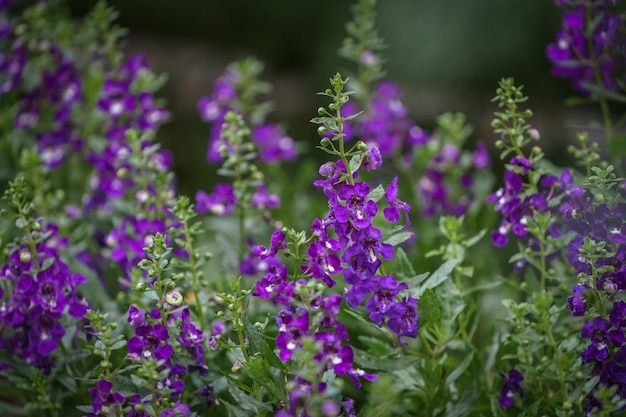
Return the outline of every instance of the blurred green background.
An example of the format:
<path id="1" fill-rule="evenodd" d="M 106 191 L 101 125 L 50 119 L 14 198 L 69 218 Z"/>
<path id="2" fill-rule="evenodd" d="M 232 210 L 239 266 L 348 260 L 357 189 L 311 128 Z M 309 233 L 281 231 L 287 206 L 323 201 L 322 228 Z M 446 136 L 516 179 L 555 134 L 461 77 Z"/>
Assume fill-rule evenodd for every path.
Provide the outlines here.
<path id="1" fill-rule="evenodd" d="M 264 61 L 266 66 L 263 78 L 275 84 L 271 97 L 276 105 L 272 121 L 283 121 L 290 135 L 312 150 L 318 140 L 315 127 L 308 122 L 322 101 L 315 93 L 326 88 L 328 78 L 338 70 L 347 74 L 351 64 L 339 58 L 336 52 L 345 36 L 345 23 L 350 19 L 353 0 L 236 0 L 222 1 L 200 0 L 111 0 L 110 4 L 121 12 L 117 23 L 130 30 L 125 44 L 127 54 L 144 53 L 154 71 L 169 73 L 169 81 L 161 93 L 173 115 L 172 121 L 163 127 L 159 137 L 164 146 L 173 152 L 181 193 L 192 194 L 199 188 L 208 189 L 215 180 L 215 167 L 207 164 L 204 158 L 209 127 L 200 120 L 195 108 L 200 96 L 211 94 L 213 81 L 229 62 L 252 55 Z M 564 112 L 563 101 L 571 92 L 567 81 L 552 78 L 545 52 L 546 45 L 552 42 L 560 26 L 561 12 L 551 1 L 487 0 L 379 0 L 378 5 L 378 30 L 389 46 L 386 52 L 387 78 L 398 83 L 404 91 L 404 100 L 418 124 L 428 130 L 433 127 L 436 116 L 446 111 L 465 112 L 475 128 L 474 139 L 492 144 L 496 140 L 490 130 L 491 115 L 495 109 L 490 100 L 500 79 L 510 75 L 524 85 L 536 116 L 531 122 L 542 132 L 544 148 L 549 155 L 562 156 L 567 139 L 561 130 L 571 113 Z M 73 15 L 83 16 L 96 2 L 91 0 L 70 0 Z"/>

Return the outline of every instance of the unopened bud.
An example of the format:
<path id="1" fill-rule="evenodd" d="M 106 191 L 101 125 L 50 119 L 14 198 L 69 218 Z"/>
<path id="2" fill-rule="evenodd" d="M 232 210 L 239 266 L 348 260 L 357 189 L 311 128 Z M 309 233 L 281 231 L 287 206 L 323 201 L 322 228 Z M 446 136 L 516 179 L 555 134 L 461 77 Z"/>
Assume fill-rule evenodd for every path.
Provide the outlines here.
<path id="1" fill-rule="evenodd" d="M 236 360 L 233 364 L 231 368 L 231 371 L 234 372 L 238 372 L 243 368 L 243 364 L 240 360 Z"/>
<path id="2" fill-rule="evenodd" d="M 178 306 L 182 304 L 183 300 L 183 296 L 179 290 L 175 289 L 170 292 L 166 295 L 166 301 L 169 305 L 174 306 Z"/>
<path id="3" fill-rule="evenodd" d="M 362 152 L 364 152 L 368 150 L 368 146 L 363 141 L 359 141 L 357 144 L 357 149 Z"/>
<path id="4" fill-rule="evenodd" d="M 19 256 L 20 262 L 24 263 L 28 263 L 31 261 L 32 257 L 30 252 L 26 249 L 20 251 Z"/>

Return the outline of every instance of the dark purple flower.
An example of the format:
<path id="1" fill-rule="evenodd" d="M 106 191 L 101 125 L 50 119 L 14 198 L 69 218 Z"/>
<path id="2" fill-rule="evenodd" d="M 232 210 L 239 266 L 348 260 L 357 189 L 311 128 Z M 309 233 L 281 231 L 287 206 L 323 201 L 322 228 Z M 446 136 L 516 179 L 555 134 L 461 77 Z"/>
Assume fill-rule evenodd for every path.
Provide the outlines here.
<path id="1" fill-rule="evenodd" d="M 388 318 L 387 326 L 399 337 L 406 336 L 414 338 L 417 337 L 418 327 L 418 319 L 417 304 L 418 300 L 409 296 L 404 298 L 399 302 L 394 303 L 388 313 L 389 320 Z"/>
<path id="2" fill-rule="evenodd" d="M 279 358 L 285 362 L 290 360 L 296 348 L 301 346 L 301 339 L 305 336 L 310 336 L 308 313 L 303 313 L 295 315 L 287 314 L 282 318 L 277 317 L 277 323 L 279 327 L 279 333 L 276 339 L 276 345 L 279 352 Z M 287 310 L 283 310 L 283 312 L 287 312 Z"/>
<path id="3" fill-rule="evenodd" d="M 366 304 L 366 308 L 370 313 L 370 319 L 379 325 L 383 323 L 387 314 L 396 302 L 396 296 L 400 291 L 408 289 L 408 285 L 404 282 L 398 283 L 394 277 L 389 275 L 378 278 L 377 287 L 373 292 L 373 296 L 369 298 Z"/>
<path id="4" fill-rule="evenodd" d="M 585 312 L 586 308 L 586 299 L 582 295 L 587 288 L 585 285 L 576 285 L 572 287 L 572 293 L 574 294 L 567 299 L 569 309 L 572 316 L 583 316 Z"/>
<path id="5" fill-rule="evenodd" d="M 314 242 L 309 247 L 307 253 L 308 257 L 305 264 L 301 268 L 306 272 L 310 273 L 313 278 L 320 279 L 329 287 L 333 287 L 337 282 L 330 276 L 336 274 L 342 271 L 340 260 L 337 255 L 329 251 L 325 244 Z"/>
<path id="6" fill-rule="evenodd" d="M 610 323 L 606 322 L 603 318 L 599 316 L 584 325 L 581 331 L 581 336 L 586 339 L 590 339 L 591 344 L 587 348 L 582 354 L 583 363 L 587 363 L 591 361 L 597 361 L 601 362 L 607 359 L 609 355 L 609 351 L 607 341 L 607 333 L 611 327 Z"/>
<path id="7" fill-rule="evenodd" d="M 112 391 L 113 385 L 110 381 L 101 378 L 97 383 L 97 388 L 90 388 L 89 393 L 92 399 L 92 406 L 93 412 L 99 415 L 103 414 L 107 415 L 111 413 L 119 406 L 121 407 L 126 397 L 120 391 Z"/>
<path id="8" fill-rule="evenodd" d="M 367 199 L 370 189 L 369 184 L 362 182 L 358 182 L 353 185 L 349 184 L 342 184 L 339 190 L 338 198 L 345 201 L 345 206 L 340 204 L 335 207 L 335 218 L 342 223 L 346 223 L 349 221 L 357 228 L 363 228 L 369 226 L 371 222 L 371 218 L 376 215 L 377 211 L 376 203 L 372 200 Z"/>
<path id="9" fill-rule="evenodd" d="M 501 393 L 499 403 L 504 408 L 508 408 L 513 404 L 513 400 L 516 395 L 520 395 L 520 397 L 523 397 L 523 390 L 520 383 L 524 378 L 522 374 L 515 369 L 511 369 L 508 374 L 508 376 L 500 372 L 500 377 L 504 379 L 505 383 L 502 387 L 500 393 Z"/>

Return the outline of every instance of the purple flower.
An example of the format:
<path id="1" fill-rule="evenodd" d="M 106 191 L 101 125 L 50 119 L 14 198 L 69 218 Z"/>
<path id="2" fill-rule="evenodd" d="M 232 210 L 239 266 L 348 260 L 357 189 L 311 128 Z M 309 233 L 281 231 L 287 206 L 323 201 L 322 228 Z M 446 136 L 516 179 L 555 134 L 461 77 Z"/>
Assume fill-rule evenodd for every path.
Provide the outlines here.
<path id="1" fill-rule="evenodd" d="M 161 324 L 152 325 L 146 324 L 135 329 L 136 336 L 130 338 L 127 343 L 128 357 L 135 361 L 145 358 L 168 362 L 173 353 L 173 349 L 169 342 L 169 333 L 166 327 Z"/>
<path id="2" fill-rule="evenodd" d="M 289 361 L 297 347 L 301 346 L 301 339 L 305 336 L 310 336 L 308 313 L 302 312 L 294 314 L 290 314 L 287 309 L 282 311 L 286 314 L 279 319 L 277 315 L 277 323 L 279 327 L 279 333 L 276 339 L 276 345 L 279 352 L 279 358 L 284 362 Z"/>
<path id="3" fill-rule="evenodd" d="M 218 216 L 225 216 L 231 213 L 235 206 L 236 200 L 232 186 L 233 185 L 221 183 L 222 184 L 216 184 L 212 193 L 208 194 L 201 190 L 196 193 L 196 211 L 200 214 L 210 212 Z"/>
<path id="4" fill-rule="evenodd" d="M 523 390 L 520 383 L 524 378 L 522 374 L 515 369 L 511 369 L 508 374 L 508 376 L 501 372 L 499 373 L 501 378 L 504 379 L 505 383 L 501 388 L 500 394 L 501 393 L 499 402 L 502 408 L 507 408 L 513 404 L 513 400 L 516 395 L 520 395 L 520 397 L 523 397 Z"/>
<path id="5" fill-rule="evenodd" d="M 572 316 L 583 316 L 585 312 L 586 308 L 586 299 L 582 295 L 587 288 L 585 285 L 576 285 L 572 287 L 572 293 L 574 294 L 567 299 L 569 309 Z"/>
<path id="6" fill-rule="evenodd" d="M 302 268 L 306 272 L 310 273 L 313 278 L 320 279 L 329 287 L 333 287 L 337 282 L 329 275 L 334 275 L 342 271 L 340 260 L 337 255 L 329 251 L 327 246 L 321 243 L 312 242 L 307 252 L 308 258 Z"/>
<path id="7" fill-rule="evenodd" d="M 591 361 L 597 361 L 601 362 L 607 359 L 609 355 L 607 340 L 607 333 L 611 327 L 610 323 L 606 322 L 603 318 L 599 316 L 584 325 L 581 331 L 581 336 L 586 339 L 590 339 L 591 344 L 587 348 L 582 354 L 583 363 L 587 363 Z"/>
<path id="8" fill-rule="evenodd" d="M 259 209 L 272 209 L 276 208 L 280 206 L 280 201 L 278 196 L 273 194 L 272 195 L 268 194 L 265 186 L 261 185 L 257 187 L 257 191 L 251 198 L 251 203 L 252 207 Z"/>
<path id="9" fill-rule="evenodd" d="M 406 203 L 402 201 L 397 198 L 398 192 L 398 177 L 394 177 L 392 183 L 387 187 L 386 192 L 386 198 L 390 206 L 383 210 L 384 216 L 389 222 L 395 222 L 399 221 L 400 217 L 400 210 L 405 210 L 405 218 L 407 225 L 410 224 L 408 213 L 411 207 Z"/>
<path id="10" fill-rule="evenodd" d="M 606 6 L 606 2 L 594 2 L 591 8 L 589 22 L 586 18 L 587 10 L 584 4 L 568 5 L 568 10 L 564 15 L 561 29 L 558 33 L 555 42 L 548 45 L 546 51 L 548 57 L 552 64 L 552 74 L 557 77 L 570 79 L 573 87 L 585 95 L 591 95 L 590 91 L 585 84 L 600 82 L 601 87 L 611 90 L 619 91 L 619 85 L 616 81 L 616 75 L 623 70 L 624 63 L 619 53 L 615 53 L 615 48 L 619 48 L 620 41 L 619 25 L 624 18 Z M 601 80 L 597 80 L 592 61 L 592 57 L 595 61 Z"/>
<path id="11" fill-rule="evenodd" d="M 92 399 L 92 408 L 94 413 L 98 415 L 104 414 L 107 415 L 114 411 L 119 406 L 121 407 L 126 397 L 120 391 L 112 391 L 113 385 L 110 381 L 101 378 L 97 383 L 97 388 L 90 388 L 89 393 Z"/>
<path id="12" fill-rule="evenodd" d="M 251 250 L 258 255 L 263 259 L 276 256 L 279 250 L 285 249 L 287 247 L 285 241 L 286 236 L 282 230 L 275 230 L 271 237 L 270 243 L 270 247 L 266 248 L 262 246 L 256 246 Z"/>
<path id="13" fill-rule="evenodd" d="M 256 127 L 252 133 L 252 139 L 259 148 L 259 156 L 262 161 L 269 163 L 276 163 L 282 160 L 293 161 L 297 156 L 293 139 L 286 135 L 284 131 L 279 126 L 272 124 L 265 124 Z"/>
<path id="14" fill-rule="evenodd" d="M 345 201 L 345 206 L 338 204 L 335 208 L 335 218 L 342 223 L 346 223 L 349 221 L 357 228 L 361 228 L 368 227 L 371 222 L 371 218 L 376 215 L 377 211 L 376 203 L 372 200 L 367 199 L 370 189 L 369 184 L 362 182 L 358 182 L 353 185 L 349 184 L 342 184 L 339 189 L 338 198 Z"/>
<path id="15" fill-rule="evenodd" d="M 370 314 L 370 319 L 379 325 L 382 325 L 386 316 L 396 302 L 396 296 L 400 291 L 408 289 L 408 285 L 403 282 L 399 284 L 393 276 L 386 275 L 379 278 L 377 284 L 377 286 L 372 297 L 367 300 L 366 307 Z"/>
<path id="16" fill-rule="evenodd" d="M 479 141 L 473 156 L 473 161 L 475 169 L 484 169 L 488 168 L 491 164 L 491 159 L 487 148 L 483 141 Z"/>
<path id="17" fill-rule="evenodd" d="M 323 332 L 318 332 L 315 336 L 315 340 L 320 346 L 320 352 L 313 358 L 322 363 L 330 364 L 337 375 L 344 375 L 352 370 L 353 353 L 352 348 L 348 345 L 342 345 L 342 341 L 336 334 Z"/>
<path id="18" fill-rule="evenodd" d="M 417 304 L 418 300 L 409 296 L 407 297 L 403 297 L 402 301 L 394 303 L 387 314 L 389 318 L 387 325 L 398 337 L 406 336 L 414 338 L 417 336 L 418 328 L 418 319 Z"/>

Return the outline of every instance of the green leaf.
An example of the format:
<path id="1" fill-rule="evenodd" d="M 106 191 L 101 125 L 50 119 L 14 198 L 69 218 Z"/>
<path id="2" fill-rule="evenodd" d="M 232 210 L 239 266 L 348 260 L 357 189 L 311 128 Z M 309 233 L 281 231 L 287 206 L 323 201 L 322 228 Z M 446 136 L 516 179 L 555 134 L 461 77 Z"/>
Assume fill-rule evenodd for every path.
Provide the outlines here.
<path id="1" fill-rule="evenodd" d="M 260 401 L 255 398 L 238 387 L 238 381 L 233 378 L 229 375 L 226 375 L 229 381 L 228 386 L 228 390 L 237 403 L 239 407 L 245 410 L 254 411 L 260 410 L 273 411 L 271 406 Z"/>
<path id="2" fill-rule="evenodd" d="M 367 197 L 368 200 L 373 200 L 377 202 L 381 199 L 382 199 L 385 194 L 385 190 L 383 186 L 382 185 L 378 185 L 377 187 L 370 191 Z"/>
<path id="3" fill-rule="evenodd" d="M 406 253 L 401 247 L 395 248 L 395 250 L 392 267 L 393 266 L 392 274 L 395 275 L 398 280 L 406 281 L 409 277 L 414 277 L 416 274 L 411 263 L 410 262 Z"/>
<path id="4" fill-rule="evenodd" d="M 358 364 L 359 368 L 371 369 L 375 371 L 388 371 L 405 369 L 415 363 L 419 359 L 412 357 L 378 357 L 357 348 L 353 348 L 354 354 L 354 361 Z"/>
<path id="5" fill-rule="evenodd" d="M 90 406 L 76 406 L 77 409 L 85 413 L 93 413 L 93 408 Z"/>
<path id="6" fill-rule="evenodd" d="M 473 246 L 484 237 L 487 231 L 486 229 L 483 229 L 476 234 L 476 235 L 469 239 L 465 241 L 465 247 L 468 248 Z"/>
<path id="7" fill-rule="evenodd" d="M 226 401 L 220 398 L 220 402 L 223 403 L 228 412 L 228 416 L 235 417 L 250 417 L 253 413 L 242 410 L 240 406 L 235 406 Z"/>
<path id="8" fill-rule="evenodd" d="M 125 346 L 127 345 L 127 341 L 123 339 L 112 344 L 109 349 L 112 351 L 120 349 Z"/>
<path id="9" fill-rule="evenodd" d="M 261 347 L 262 337 L 260 333 L 257 329 L 251 322 L 247 314 L 243 318 L 244 332 L 247 338 L 248 338 L 250 350 L 249 354 L 254 354 L 261 351 Z"/>
<path id="10" fill-rule="evenodd" d="M 442 283 L 449 278 L 451 273 L 460 261 L 460 259 L 452 259 L 447 261 L 438 268 L 433 274 L 428 277 L 420 288 L 415 288 L 410 290 L 413 297 L 419 298 L 427 289 L 434 288 L 438 286 Z"/>
<path id="11" fill-rule="evenodd" d="M 67 376 L 62 376 L 57 378 L 58 380 L 69 392 L 74 393 L 77 391 L 76 382 L 74 378 Z"/>
<path id="12" fill-rule="evenodd" d="M 467 369 L 471 363 L 474 357 L 474 351 L 471 351 L 461 363 L 454 371 L 450 373 L 446 379 L 446 384 L 451 384 L 455 382 Z M 421 305 L 421 299 L 420 302 Z"/>
<path id="13" fill-rule="evenodd" d="M 442 304 L 441 301 L 432 289 L 427 289 L 422 295 L 418 304 L 418 308 L 420 327 L 422 329 L 428 328 L 430 324 L 439 322 L 441 317 L 441 308 Z"/>
<path id="14" fill-rule="evenodd" d="M 461 398 L 451 401 L 446 404 L 446 416 L 451 416 L 460 417 L 468 415 L 474 410 L 477 401 L 480 395 L 480 384 L 470 384 L 468 388 L 463 393 Z"/>
<path id="15" fill-rule="evenodd" d="M 350 169 L 351 172 L 355 172 L 360 168 L 362 160 L 361 155 L 355 155 L 350 159 L 349 163 Z"/>
<path id="16" fill-rule="evenodd" d="M 20 407 L 0 401 L 0 415 L 9 416 L 20 416 L 25 415 L 27 414 L 27 410 L 26 410 L 22 407 Z M 92 411 L 91 407 L 87 407 L 89 408 L 88 412 Z"/>
<path id="17" fill-rule="evenodd" d="M 269 365 L 270 365 L 282 371 L 285 371 L 285 366 L 283 362 L 278 358 L 272 349 L 264 339 L 260 344 L 260 349 L 261 355 L 264 359 L 268 361 Z"/>
<path id="18" fill-rule="evenodd" d="M 401 232 L 394 235 L 385 240 L 384 243 L 394 246 L 394 247 L 399 245 L 410 239 L 414 234 L 413 232 L 407 232 Z"/>
<path id="19" fill-rule="evenodd" d="M 626 135 L 619 135 L 621 136 L 616 136 L 611 139 L 608 144 L 611 155 L 617 157 L 622 157 L 626 156 Z"/>
<path id="20" fill-rule="evenodd" d="M 622 103 L 626 103 L 626 95 L 620 94 L 597 85 L 589 82 L 583 82 L 582 85 L 590 91 L 611 100 Z"/>

